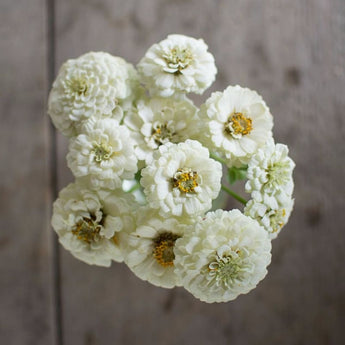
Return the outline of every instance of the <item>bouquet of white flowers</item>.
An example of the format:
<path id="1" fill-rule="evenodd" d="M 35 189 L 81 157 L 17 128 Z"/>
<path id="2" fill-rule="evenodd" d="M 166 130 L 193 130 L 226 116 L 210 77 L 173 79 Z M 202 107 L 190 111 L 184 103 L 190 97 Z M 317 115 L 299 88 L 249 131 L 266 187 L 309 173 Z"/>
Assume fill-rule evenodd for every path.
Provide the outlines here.
<path id="1" fill-rule="evenodd" d="M 238 86 L 229 86 L 222 92 L 216 92 L 198 109 L 186 95 L 192 92 L 200 94 L 211 85 L 217 72 L 214 60 L 203 40 L 180 35 L 169 35 L 166 39 L 151 47 L 135 68 L 121 58 L 102 52 L 91 52 L 63 64 L 53 85 L 49 97 L 49 114 L 56 128 L 69 138 L 68 166 L 77 179 L 61 191 L 53 207 L 52 225 L 59 237 L 60 243 L 76 257 L 89 264 L 109 267 L 112 261 L 123 262 L 140 278 L 162 287 L 182 286 L 199 299 L 206 302 L 227 302 L 251 290 L 265 277 L 271 258 L 271 240 L 276 237 L 288 219 L 293 207 L 293 175 L 294 163 L 288 156 L 288 146 L 275 143 L 272 135 L 273 119 L 268 107 L 260 95 L 249 89 Z M 239 209 L 210 211 L 221 189 L 245 205 L 242 213 Z M 227 171 L 229 185 L 240 179 L 247 179 L 244 190 L 252 196 L 248 202 L 222 183 L 223 171 Z"/>

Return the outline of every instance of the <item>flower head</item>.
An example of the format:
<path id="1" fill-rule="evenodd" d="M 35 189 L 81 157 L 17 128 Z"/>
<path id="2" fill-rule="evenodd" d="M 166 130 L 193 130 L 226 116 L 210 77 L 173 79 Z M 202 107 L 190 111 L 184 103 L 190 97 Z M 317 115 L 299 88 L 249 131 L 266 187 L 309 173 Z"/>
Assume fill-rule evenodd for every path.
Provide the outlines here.
<path id="1" fill-rule="evenodd" d="M 293 208 L 294 203 L 294 199 L 291 198 L 282 193 L 277 199 L 266 195 L 262 198 L 260 200 L 257 194 L 255 199 L 250 200 L 246 205 L 244 210 L 244 214 L 254 219 L 261 225 L 262 225 L 267 232 L 270 239 L 275 239 L 278 235 L 282 229 L 285 224 L 287 223 Z"/>
<path id="2" fill-rule="evenodd" d="M 209 157 L 209 151 L 198 142 L 193 140 L 188 140 L 183 143 L 176 144 L 168 143 L 159 147 L 159 149 L 154 153 L 152 163 L 142 170 L 142 177 L 141 182 L 149 204 L 153 208 L 160 209 L 160 214 L 164 216 L 169 216 L 169 215 L 194 217 L 210 209 L 212 205 L 212 200 L 217 197 L 221 186 L 220 182 L 222 174 L 222 169 L 220 164 Z"/>
<path id="3" fill-rule="evenodd" d="M 75 59 L 71 59 L 63 64 L 54 83 L 49 96 L 48 107 L 48 112 L 51 117 L 54 124 L 63 134 L 69 137 L 77 135 L 83 122 L 93 116 L 111 116 L 114 112 L 116 117 L 122 117 L 122 109 L 118 105 L 119 101 L 125 99 L 131 95 L 131 83 L 135 73 L 133 66 L 129 64 L 122 59 L 103 52 L 90 52 Z"/>
<path id="4" fill-rule="evenodd" d="M 198 138 L 202 143 L 221 155 L 226 157 L 229 167 L 247 164 L 252 154 L 268 140 L 272 135 L 273 120 L 268 108 L 261 96 L 254 91 L 242 87 L 238 86 L 230 86 L 222 92 L 214 92 L 204 105 L 201 106 L 199 114 L 202 120 L 201 125 L 199 130 L 203 135 Z"/>
<path id="5" fill-rule="evenodd" d="M 182 142 L 192 137 L 195 131 L 196 115 L 196 108 L 190 100 L 177 100 L 166 98 L 153 98 L 148 101 L 143 100 L 138 102 L 137 109 L 126 116 L 124 122 L 131 131 L 132 135 L 136 142 L 136 152 L 138 159 L 145 160 L 148 164 L 152 159 L 152 154 L 158 147 L 169 142 L 174 143 Z"/>
<path id="6" fill-rule="evenodd" d="M 123 179 L 132 179 L 137 171 L 137 159 L 134 150 L 134 142 L 131 138 L 128 130 L 125 126 L 119 125 L 114 119 L 98 119 L 85 133 L 70 139 L 69 152 L 67 155 L 67 162 L 73 173 L 77 177 L 89 176 L 92 184 L 94 188 L 107 188 L 112 189 L 121 187 Z"/>
<path id="7" fill-rule="evenodd" d="M 294 185 L 293 183 L 292 174 L 295 164 L 289 156 L 288 158 L 288 146 L 281 144 L 274 144 L 273 140 L 269 140 L 265 146 L 261 148 L 253 155 L 248 164 L 247 176 L 248 180 L 245 187 L 247 192 L 250 193 L 254 191 L 258 191 L 262 193 L 273 195 L 283 192 L 288 195 L 292 195 Z"/>
<path id="8" fill-rule="evenodd" d="M 146 53 L 144 57 L 139 63 L 137 67 L 140 75 L 143 82 L 152 94 L 157 94 L 163 97 L 167 97 L 192 92 L 200 94 L 211 85 L 215 78 L 217 70 L 215 65 L 213 56 L 207 51 L 208 48 L 202 39 L 196 39 L 182 35 L 170 35 L 164 40 L 152 46 Z"/>
<path id="9" fill-rule="evenodd" d="M 137 211 L 136 231 L 122 235 L 126 237 L 126 244 L 123 248 L 124 261 L 135 274 L 140 278 L 158 286 L 170 288 L 180 284 L 174 271 L 174 261 L 175 257 L 174 250 L 176 240 L 182 236 L 184 232 L 188 230 L 189 226 L 176 217 L 162 218 L 157 211 L 146 207 L 142 207 Z"/>
<path id="10" fill-rule="evenodd" d="M 122 192 L 111 192 L 103 190 L 93 191 L 82 185 L 73 183 L 69 185 L 60 192 L 59 197 L 55 202 L 53 207 L 52 226 L 59 236 L 59 240 L 65 249 L 69 250 L 73 256 L 87 263 L 102 266 L 110 266 L 112 260 L 120 262 L 123 260 L 121 249 L 122 244 L 119 240 L 119 233 L 125 230 L 128 231 L 133 228 L 133 222 L 131 213 L 135 207 L 135 203 L 131 196 Z"/>
<path id="11" fill-rule="evenodd" d="M 238 210 L 226 211 L 219 210 L 208 213 L 205 218 L 200 218 L 193 231 L 188 232 L 182 237 L 176 241 L 175 250 L 175 272 L 180 278 L 183 286 L 197 298 L 205 302 L 226 302 L 234 299 L 240 294 L 248 293 L 265 277 L 271 258 L 271 244 L 265 231 L 256 221 L 244 215 Z"/>

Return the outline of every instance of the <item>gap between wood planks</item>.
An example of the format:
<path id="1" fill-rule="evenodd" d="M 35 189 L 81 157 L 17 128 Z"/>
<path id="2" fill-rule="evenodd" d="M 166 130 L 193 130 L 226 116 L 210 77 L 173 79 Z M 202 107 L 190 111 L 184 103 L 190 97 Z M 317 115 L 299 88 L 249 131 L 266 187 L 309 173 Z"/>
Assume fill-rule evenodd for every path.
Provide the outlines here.
<path id="1" fill-rule="evenodd" d="M 62 311 L 61 294 L 61 278 L 60 255 L 60 250 L 57 238 L 52 230 L 51 234 L 53 255 L 52 256 L 53 278 L 53 299 L 54 307 L 53 311 L 54 313 L 53 318 L 55 329 L 55 341 L 56 345 L 63 345 Z M 56 45 L 55 38 L 55 0 L 46 0 L 47 22 L 47 65 L 48 87 L 48 93 L 55 78 L 55 49 Z M 56 130 L 50 121 L 49 123 L 49 136 L 50 140 L 49 145 L 50 145 L 49 156 L 49 165 L 51 205 L 56 199 L 58 195 L 57 166 L 57 147 Z"/>

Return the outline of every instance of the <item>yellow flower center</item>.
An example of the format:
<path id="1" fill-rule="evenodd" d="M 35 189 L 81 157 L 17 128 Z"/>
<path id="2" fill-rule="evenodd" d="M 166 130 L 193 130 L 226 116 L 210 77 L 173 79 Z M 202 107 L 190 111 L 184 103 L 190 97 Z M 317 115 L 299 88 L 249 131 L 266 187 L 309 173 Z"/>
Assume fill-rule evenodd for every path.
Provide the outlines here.
<path id="1" fill-rule="evenodd" d="M 71 232 L 75 235 L 78 239 L 90 244 L 92 242 L 94 242 L 100 239 L 101 237 L 99 234 L 101 230 L 102 226 L 103 218 L 102 218 L 101 222 L 97 222 L 95 216 L 91 215 L 91 218 L 87 218 L 85 217 L 81 220 L 77 222 Z"/>
<path id="2" fill-rule="evenodd" d="M 173 137 L 175 134 L 175 132 L 171 131 L 171 130 L 166 122 L 165 124 L 158 124 L 153 127 L 152 132 L 152 136 L 157 145 L 159 145 L 159 146 L 166 143 L 167 142 L 171 142 Z"/>
<path id="3" fill-rule="evenodd" d="M 166 232 L 157 236 L 154 240 L 154 246 L 153 255 L 154 257 L 161 266 L 166 267 L 170 267 L 174 265 L 173 262 L 175 258 L 174 252 L 174 248 L 175 242 L 180 236 L 172 233 L 170 232 Z"/>
<path id="4" fill-rule="evenodd" d="M 238 138 L 242 136 L 242 135 L 246 135 L 250 133 L 253 129 L 252 124 L 252 119 L 243 115 L 243 113 L 239 112 L 236 112 L 232 113 L 228 120 L 228 121 L 225 125 L 225 131 L 229 134 L 233 136 L 234 138 Z"/>
<path id="5" fill-rule="evenodd" d="M 174 188 L 178 188 L 181 192 L 188 193 L 195 193 L 195 188 L 198 187 L 198 176 L 197 172 L 193 171 L 189 168 L 180 168 L 180 170 L 179 168 L 172 179 L 173 187 Z"/>

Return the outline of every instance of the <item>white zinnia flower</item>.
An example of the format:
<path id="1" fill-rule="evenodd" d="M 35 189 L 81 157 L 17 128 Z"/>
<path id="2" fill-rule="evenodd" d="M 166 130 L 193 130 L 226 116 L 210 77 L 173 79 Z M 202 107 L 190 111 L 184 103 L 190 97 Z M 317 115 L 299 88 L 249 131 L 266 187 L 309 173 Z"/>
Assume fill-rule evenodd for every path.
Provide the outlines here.
<path id="1" fill-rule="evenodd" d="M 195 131 L 195 123 L 197 122 L 196 113 L 197 109 L 190 100 L 176 100 L 169 98 L 153 98 L 146 101 L 142 100 L 138 102 L 137 109 L 126 116 L 124 122 L 131 131 L 132 135 L 136 142 L 136 152 L 138 159 L 145 160 L 148 165 L 151 160 L 153 152 L 160 146 L 168 142 L 177 143 L 182 142 L 192 137 Z"/>
<path id="2" fill-rule="evenodd" d="M 292 173 L 295 165 L 291 158 L 288 157 L 288 146 L 281 144 L 274 144 L 273 140 L 270 140 L 267 144 L 256 152 L 249 161 L 247 172 L 247 176 L 248 180 L 245 186 L 246 192 L 251 193 L 254 191 L 258 191 L 262 193 L 273 195 L 283 192 L 291 196 L 292 194 L 294 185 L 292 177 Z"/>
<path id="3" fill-rule="evenodd" d="M 182 223 L 180 219 L 172 217 L 168 218 L 163 218 L 159 216 L 157 211 L 144 206 L 136 212 L 138 216 L 136 224 L 136 231 L 123 234 L 125 245 L 122 249 L 125 262 L 134 273 L 140 278 L 160 287 L 171 288 L 180 284 L 174 271 L 174 249 L 175 241 L 182 236 L 184 232 L 188 229 L 188 225 Z"/>
<path id="4" fill-rule="evenodd" d="M 187 140 L 186 142 L 177 144 L 168 143 L 159 147 L 154 153 L 152 163 L 142 170 L 141 184 L 144 188 L 144 193 L 146 194 L 149 205 L 154 208 L 160 209 L 161 215 L 166 216 L 172 215 L 179 216 L 196 216 L 210 209 L 212 205 L 212 200 L 217 197 L 221 187 L 222 168 L 220 163 L 215 161 L 209 157 L 209 151 L 197 141 L 191 140 Z"/>
<path id="5" fill-rule="evenodd" d="M 59 236 L 59 240 L 66 250 L 70 251 L 73 256 L 87 263 L 102 266 L 110 266 L 112 259 L 119 262 L 123 261 L 121 250 L 121 242 L 118 235 L 124 230 L 129 231 L 133 226 L 133 222 L 131 214 L 135 206 L 132 196 L 121 191 L 106 191 L 104 190 L 92 191 L 79 183 L 74 183 L 69 185 L 60 192 L 58 198 L 54 203 L 53 207 L 52 226 Z"/>
<path id="6" fill-rule="evenodd" d="M 268 266 L 271 260 L 271 243 L 265 231 L 256 221 L 242 214 L 238 209 L 230 211 L 219 210 L 209 213 L 195 225 L 194 231 L 185 233 L 183 237 L 177 240 L 175 246 L 175 273 L 181 277 L 182 285 L 191 293 L 202 301 L 210 303 L 215 302 L 225 302 L 235 299 L 238 295 L 247 293 L 254 288 L 266 275 Z"/>
<path id="7" fill-rule="evenodd" d="M 151 46 L 137 66 L 139 74 L 143 82 L 152 94 L 157 94 L 163 97 L 168 97 L 191 92 L 201 94 L 214 82 L 217 71 L 213 56 L 207 51 L 208 47 L 202 39 L 197 39 L 181 35 L 170 35 L 164 40 Z"/>
<path id="8" fill-rule="evenodd" d="M 120 57 L 115 57 L 107 53 L 101 52 L 91 52 L 81 56 L 76 59 L 71 59 L 65 62 L 60 69 L 49 96 L 48 105 L 48 112 L 51 117 L 54 124 L 64 135 L 70 137 L 78 134 L 78 127 L 86 120 L 93 116 L 109 116 L 122 117 L 122 111 L 117 105 L 120 100 L 124 100 L 131 95 L 131 84 L 136 72 L 132 66 Z"/>
<path id="9" fill-rule="evenodd" d="M 94 188 L 107 188 L 112 189 L 117 188 L 121 188 L 123 179 L 133 179 L 134 175 L 137 171 L 137 159 L 134 150 L 134 142 L 130 137 L 129 130 L 124 126 L 120 126 L 114 119 L 102 119 L 95 122 L 94 127 L 85 133 L 70 139 L 69 152 L 67 155 L 67 162 L 74 175 L 77 177 L 89 176 L 92 184 Z"/>
<path id="10" fill-rule="evenodd" d="M 198 139 L 203 144 L 223 156 L 227 158 L 229 167 L 247 164 L 252 154 L 268 140 L 272 135 L 273 119 L 268 107 L 260 95 L 254 91 L 238 86 L 228 86 L 223 92 L 214 92 L 208 100 L 201 106 L 199 114 L 201 119 L 200 124 L 201 127 L 199 131 L 203 134 Z"/>
<path id="11" fill-rule="evenodd" d="M 268 233 L 270 239 L 275 239 L 280 232 L 283 226 L 287 223 L 293 208 L 294 200 L 291 198 L 286 197 L 284 202 L 268 203 L 263 200 L 261 202 L 253 199 L 248 202 L 245 207 L 244 212 L 245 214 L 258 221 L 259 224 L 263 226 Z"/>

